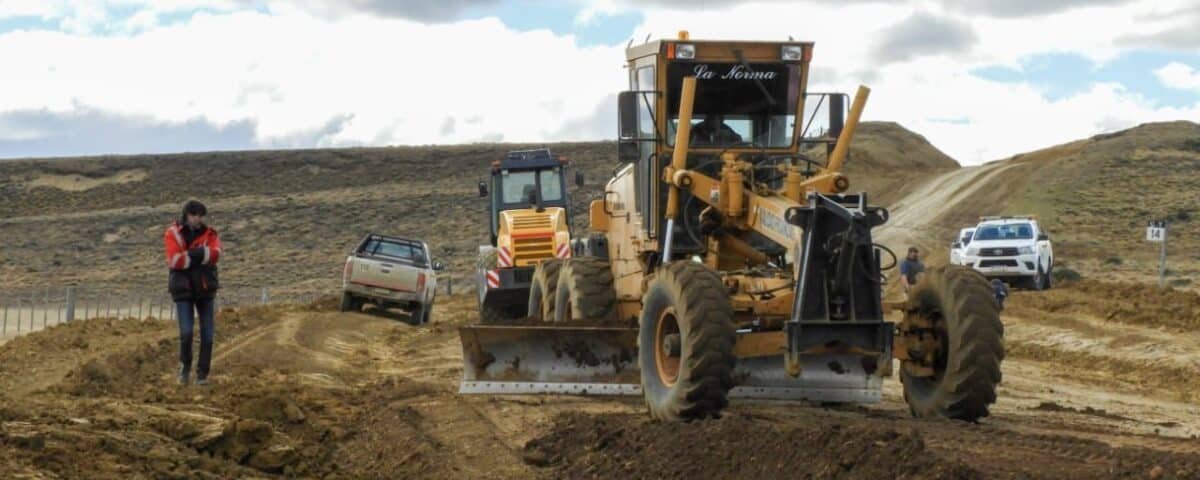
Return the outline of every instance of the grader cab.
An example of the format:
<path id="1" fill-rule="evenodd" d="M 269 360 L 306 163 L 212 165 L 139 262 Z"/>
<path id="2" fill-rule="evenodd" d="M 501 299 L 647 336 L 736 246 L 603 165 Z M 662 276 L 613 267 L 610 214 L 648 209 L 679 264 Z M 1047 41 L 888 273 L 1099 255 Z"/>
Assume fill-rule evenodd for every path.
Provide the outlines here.
<path id="1" fill-rule="evenodd" d="M 912 291 L 898 323 L 887 320 L 881 296 L 882 271 L 895 265 L 895 254 L 872 241 L 872 229 L 888 222 L 888 210 L 870 204 L 866 193 L 849 193 L 850 181 L 841 171 L 870 90 L 860 87 L 847 113 L 845 96 L 807 91 L 812 42 L 695 41 L 682 32 L 678 39 L 651 42 L 627 49 L 630 90 L 619 95 L 619 157 L 623 163 L 589 210 L 590 242 L 605 248 L 534 272 L 535 286 L 554 313 L 540 322 L 516 326 L 468 326 L 462 328 L 465 367 L 461 393 L 570 393 L 643 395 L 654 418 L 679 419 L 717 416 L 731 398 L 798 399 L 827 402 L 874 402 L 880 400 L 883 378 L 893 375 L 893 359 L 900 359 L 906 398 L 914 414 L 973 420 L 985 415 L 994 398 L 1003 351 L 1002 326 L 983 277 L 958 268 L 933 271 Z M 824 147 L 828 161 L 820 162 L 809 154 Z"/>

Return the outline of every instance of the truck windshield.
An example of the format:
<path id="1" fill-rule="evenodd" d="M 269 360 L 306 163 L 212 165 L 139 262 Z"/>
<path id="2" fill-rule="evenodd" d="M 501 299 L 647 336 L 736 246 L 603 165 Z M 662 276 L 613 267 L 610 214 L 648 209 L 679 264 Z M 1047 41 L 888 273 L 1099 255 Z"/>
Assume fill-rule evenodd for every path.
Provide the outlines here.
<path id="1" fill-rule="evenodd" d="M 418 264 L 422 264 L 426 262 L 424 248 L 412 243 L 398 242 L 385 239 L 371 239 L 363 247 L 362 252 L 374 256 L 381 256 L 410 261 Z"/>
<path id="2" fill-rule="evenodd" d="M 1030 223 L 1011 223 L 1013 224 L 991 225 L 984 225 L 977 228 L 971 240 L 1003 240 L 1016 239 L 1020 240 L 1033 238 L 1033 229 Z"/>
<path id="3" fill-rule="evenodd" d="M 502 201 L 507 204 L 516 203 L 529 203 L 530 194 L 536 190 L 537 180 L 540 180 L 542 201 L 547 202 L 562 201 L 562 187 L 560 179 L 560 167 L 551 169 L 535 171 L 504 171 L 501 176 Z"/>
<path id="4" fill-rule="evenodd" d="M 671 121 L 668 126 L 667 142 L 674 145 L 680 107 L 682 82 L 685 76 L 697 77 L 696 95 L 693 106 L 692 132 L 689 144 L 696 147 L 726 147 L 739 144 L 757 147 L 789 147 L 793 141 L 799 90 L 800 65 L 772 63 L 676 63 L 667 66 L 667 107 Z"/>

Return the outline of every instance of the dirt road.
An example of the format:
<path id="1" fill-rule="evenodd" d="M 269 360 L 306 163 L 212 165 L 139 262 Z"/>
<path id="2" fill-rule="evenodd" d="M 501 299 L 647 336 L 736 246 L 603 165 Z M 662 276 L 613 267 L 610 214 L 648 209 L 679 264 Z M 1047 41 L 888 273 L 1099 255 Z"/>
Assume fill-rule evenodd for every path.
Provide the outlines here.
<path id="1" fill-rule="evenodd" d="M 1152 373 L 1166 362 L 1183 369 L 1194 359 L 1199 335 L 1179 333 L 1167 335 L 1137 325 L 1122 325 L 1120 330 L 1086 328 L 1099 320 L 1084 317 L 1079 324 L 1036 317 L 1030 309 L 1005 318 L 1015 352 L 1004 364 L 1005 381 L 993 415 L 979 424 L 910 419 L 894 381 L 880 405 L 829 408 L 793 403 L 735 403 L 722 420 L 675 426 L 648 421 L 637 398 L 458 396 L 456 390 L 461 371 L 456 326 L 475 319 L 473 301 L 466 296 L 445 300 L 430 326 L 410 327 L 401 315 L 383 316 L 297 308 L 234 310 L 222 316 L 213 385 L 206 388 L 174 386 L 171 374 L 175 348 L 172 326 L 161 322 L 103 321 L 78 322 L 22 337 L 0 347 L 0 476 L 8 478 L 204 478 L 281 475 L 338 478 L 443 478 L 618 477 L 645 478 L 798 476 L 805 478 L 1001 478 L 1196 478 L 1200 473 L 1200 416 L 1188 386 L 1138 382 L 1133 371 L 1119 378 L 1057 359 L 1095 344 L 1138 336 L 1110 354 Z M 1174 349 L 1192 353 L 1181 357 L 1167 355 Z"/>

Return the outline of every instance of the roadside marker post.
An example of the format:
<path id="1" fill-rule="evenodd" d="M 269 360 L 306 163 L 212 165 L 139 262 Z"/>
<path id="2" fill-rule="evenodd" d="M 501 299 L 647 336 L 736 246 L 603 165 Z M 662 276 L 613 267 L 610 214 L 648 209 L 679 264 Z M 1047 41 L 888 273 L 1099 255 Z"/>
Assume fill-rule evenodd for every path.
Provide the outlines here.
<path id="1" fill-rule="evenodd" d="M 1147 241 L 1159 243 L 1161 247 L 1160 253 L 1159 272 L 1159 278 L 1160 289 L 1165 288 L 1166 284 L 1165 278 L 1166 274 L 1166 263 L 1169 225 L 1167 221 L 1162 220 L 1148 222 L 1146 237 Z"/>

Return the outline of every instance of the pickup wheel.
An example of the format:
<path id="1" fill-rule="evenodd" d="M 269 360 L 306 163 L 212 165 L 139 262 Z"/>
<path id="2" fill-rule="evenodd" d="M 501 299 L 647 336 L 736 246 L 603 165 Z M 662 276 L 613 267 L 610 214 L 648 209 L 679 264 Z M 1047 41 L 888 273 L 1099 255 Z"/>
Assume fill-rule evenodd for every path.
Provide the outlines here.
<path id="1" fill-rule="evenodd" d="M 422 315 L 420 319 L 420 324 L 426 324 L 430 323 L 434 306 L 432 300 L 428 305 L 424 306 Z"/>
<path id="2" fill-rule="evenodd" d="M 1047 276 L 1044 272 L 1040 264 L 1037 268 L 1037 273 L 1031 278 L 1030 283 L 1030 287 L 1032 290 L 1039 291 L 1046 289 L 1046 285 L 1047 283 L 1046 278 Z"/>
<path id="3" fill-rule="evenodd" d="M 1044 289 L 1051 289 L 1053 286 L 1053 259 L 1051 258 L 1048 262 L 1048 268 L 1046 274 L 1045 273 Z"/>
<path id="4" fill-rule="evenodd" d="M 361 302 L 348 292 L 344 292 L 342 298 L 339 310 L 343 312 L 360 311 L 362 306 Z"/>

